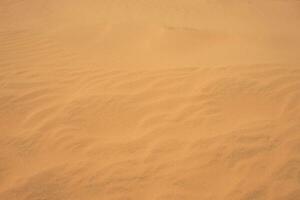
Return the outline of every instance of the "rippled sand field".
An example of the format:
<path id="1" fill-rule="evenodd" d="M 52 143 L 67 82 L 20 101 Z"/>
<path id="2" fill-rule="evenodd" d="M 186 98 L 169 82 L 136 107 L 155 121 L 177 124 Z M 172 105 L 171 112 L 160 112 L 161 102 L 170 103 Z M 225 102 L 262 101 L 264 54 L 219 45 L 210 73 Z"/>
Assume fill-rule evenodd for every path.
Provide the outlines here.
<path id="1" fill-rule="evenodd" d="M 62 0 L 58 1 L 34 0 L 0 0 L 0 200 L 296 200 L 300 198 L 300 1 L 294 0 L 131 0 Z"/>

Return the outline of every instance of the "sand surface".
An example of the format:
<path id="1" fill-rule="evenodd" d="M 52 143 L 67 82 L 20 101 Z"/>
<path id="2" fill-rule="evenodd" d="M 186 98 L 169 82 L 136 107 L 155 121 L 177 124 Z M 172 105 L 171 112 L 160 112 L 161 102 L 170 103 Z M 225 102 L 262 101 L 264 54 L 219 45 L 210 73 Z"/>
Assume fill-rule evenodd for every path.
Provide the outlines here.
<path id="1" fill-rule="evenodd" d="M 0 0 L 0 200 L 300 200 L 300 1 L 295 0 L 93 0 Z"/>

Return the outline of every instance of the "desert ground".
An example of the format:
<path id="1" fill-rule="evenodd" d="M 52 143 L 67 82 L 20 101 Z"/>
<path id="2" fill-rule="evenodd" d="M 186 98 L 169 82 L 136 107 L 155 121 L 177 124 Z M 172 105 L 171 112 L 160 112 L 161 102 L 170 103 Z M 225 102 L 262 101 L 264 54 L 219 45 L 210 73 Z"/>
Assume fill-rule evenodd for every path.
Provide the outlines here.
<path id="1" fill-rule="evenodd" d="M 300 200 L 300 1 L 296 0 L 97 0 L 0 0 L 0 200 Z"/>

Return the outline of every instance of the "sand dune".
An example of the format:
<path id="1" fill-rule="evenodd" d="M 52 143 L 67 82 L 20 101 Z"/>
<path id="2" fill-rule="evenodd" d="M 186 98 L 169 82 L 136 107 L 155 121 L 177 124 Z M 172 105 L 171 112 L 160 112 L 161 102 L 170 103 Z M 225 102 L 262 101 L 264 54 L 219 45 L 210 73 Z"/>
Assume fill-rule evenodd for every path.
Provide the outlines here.
<path id="1" fill-rule="evenodd" d="M 169 199 L 206 200 L 295 200 L 300 199 L 300 44 L 300 2 L 295 0 L 233 1 L 209 0 L 182 0 L 74 1 L 1 0 L 0 6 L 0 200 L 49 200 L 150 199 L 165 200 Z"/>

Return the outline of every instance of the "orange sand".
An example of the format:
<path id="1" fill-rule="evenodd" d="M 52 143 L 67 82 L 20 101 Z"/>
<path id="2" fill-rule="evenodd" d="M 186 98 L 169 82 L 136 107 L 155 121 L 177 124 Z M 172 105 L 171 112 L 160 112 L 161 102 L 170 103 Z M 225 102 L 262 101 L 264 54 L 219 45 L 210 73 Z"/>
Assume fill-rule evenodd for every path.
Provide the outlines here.
<path id="1" fill-rule="evenodd" d="M 300 198 L 300 1 L 294 0 L 127 0 L 62 0 L 58 1 L 34 0 L 0 0 L 0 200 L 296 200 Z"/>

